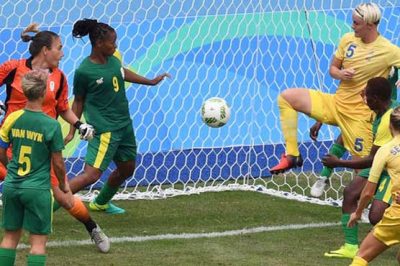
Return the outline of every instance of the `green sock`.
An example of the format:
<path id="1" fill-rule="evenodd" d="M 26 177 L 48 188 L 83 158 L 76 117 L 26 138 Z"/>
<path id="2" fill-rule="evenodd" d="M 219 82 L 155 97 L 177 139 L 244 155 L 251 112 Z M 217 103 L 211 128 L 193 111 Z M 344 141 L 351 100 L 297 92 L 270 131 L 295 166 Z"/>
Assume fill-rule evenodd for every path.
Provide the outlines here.
<path id="1" fill-rule="evenodd" d="M 16 257 L 16 249 L 14 249 L 0 248 L 0 265 L 5 266 L 14 266 L 15 261 Z"/>
<path id="2" fill-rule="evenodd" d="M 60 209 L 61 206 L 60 205 L 56 200 L 54 200 L 53 207 L 53 212 L 58 211 L 56 210 Z"/>
<path id="3" fill-rule="evenodd" d="M 46 255 L 30 254 L 28 255 L 27 264 L 29 266 L 45 266 L 46 262 Z"/>
<path id="4" fill-rule="evenodd" d="M 351 228 L 347 227 L 347 224 L 350 219 L 350 214 L 346 213 L 344 213 L 343 212 L 341 221 L 342 225 L 342 229 L 344 233 L 345 239 L 345 243 L 353 245 L 358 245 L 358 224 L 357 224 L 352 227 Z"/>
<path id="5" fill-rule="evenodd" d="M 100 205 L 103 205 L 108 203 L 116 193 L 119 189 L 119 187 L 112 187 L 106 182 L 104 186 L 102 188 L 98 196 L 96 197 L 95 202 Z"/>
<path id="6" fill-rule="evenodd" d="M 342 146 L 342 145 L 335 143 L 334 143 L 329 151 L 329 154 L 335 155 L 336 157 L 341 158 L 344 154 L 346 151 L 345 147 Z M 334 169 L 324 166 L 320 174 L 321 177 L 325 177 L 329 178 L 331 175 Z"/>

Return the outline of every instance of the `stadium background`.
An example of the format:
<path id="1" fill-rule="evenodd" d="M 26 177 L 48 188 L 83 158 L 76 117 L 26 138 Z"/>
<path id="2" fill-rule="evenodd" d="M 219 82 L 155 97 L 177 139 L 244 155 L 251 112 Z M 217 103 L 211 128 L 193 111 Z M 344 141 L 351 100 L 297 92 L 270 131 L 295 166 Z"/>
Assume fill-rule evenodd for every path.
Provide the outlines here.
<path id="1" fill-rule="evenodd" d="M 73 80 L 73 72 L 83 58 L 90 53 L 89 39 L 74 40 L 71 35 L 72 25 L 76 20 L 84 18 L 95 18 L 114 27 L 118 35 L 118 48 L 123 55 L 124 64 L 143 76 L 152 77 L 163 72 L 169 72 L 173 79 L 166 80 L 156 87 L 149 87 L 127 84 L 127 95 L 130 100 L 130 108 L 138 144 L 137 167 L 134 178 L 129 181 L 129 185 L 140 185 L 234 178 L 246 176 L 269 176 L 268 167 L 276 163 L 283 149 L 276 98 L 279 93 L 289 87 L 302 87 L 317 88 L 325 92 L 334 92 L 338 83 L 328 75 L 329 64 L 341 35 L 351 30 L 351 11 L 360 1 L 290 1 L 284 0 L 243 2 L 238 0 L 204 1 L 133 1 L 99 1 L 95 0 L 57 1 L 7 1 L 0 7 L 0 51 L 0 63 L 12 58 L 28 57 L 28 45 L 20 40 L 20 33 L 30 22 L 38 22 L 42 28 L 54 31 L 62 37 L 65 55 L 59 67 L 66 73 L 70 86 Z M 306 156 L 304 170 L 320 170 L 319 157 L 324 154 L 337 133 L 335 129 L 323 127 L 318 144 L 309 143 L 308 129 L 312 121 L 300 115 L 299 128 L 299 139 L 302 151 Z M 221 129 L 210 129 L 201 122 L 200 113 L 201 104 L 205 99 L 214 96 L 223 97 L 231 106 L 231 121 Z M 400 27 L 399 23 L 400 1 L 375 1 L 382 9 L 384 19 L 379 27 L 384 36 L 399 45 Z M 67 147 L 66 154 L 70 178 L 82 169 L 82 157 L 85 153 L 85 142 L 76 141 Z M 3 87 L 0 98 L 5 99 L 5 91 Z M 72 85 L 69 93 L 72 101 Z"/>

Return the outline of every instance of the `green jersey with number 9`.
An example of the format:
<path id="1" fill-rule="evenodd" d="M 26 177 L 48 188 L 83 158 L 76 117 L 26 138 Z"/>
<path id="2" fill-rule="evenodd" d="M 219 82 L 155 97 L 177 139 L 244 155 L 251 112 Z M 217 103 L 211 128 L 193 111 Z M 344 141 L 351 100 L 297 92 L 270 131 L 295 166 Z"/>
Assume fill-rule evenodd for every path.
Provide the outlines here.
<path id="1" fill-rule="evenodd" d="M 73 86 L 74 95 L 84 97 L 84 102 L 83 113 L 87 123 L 93 125 L 97 134 L 118 130 L 132 123 L 129 112 L 129 108 L 128 101 L 126 96 L 124 80 L 124 71 L 120 61 L 114 56 L 109 56 L 105 64 L 99 64 L 93 63 L 87 56 L 83 61 L 75 72 Z"/>

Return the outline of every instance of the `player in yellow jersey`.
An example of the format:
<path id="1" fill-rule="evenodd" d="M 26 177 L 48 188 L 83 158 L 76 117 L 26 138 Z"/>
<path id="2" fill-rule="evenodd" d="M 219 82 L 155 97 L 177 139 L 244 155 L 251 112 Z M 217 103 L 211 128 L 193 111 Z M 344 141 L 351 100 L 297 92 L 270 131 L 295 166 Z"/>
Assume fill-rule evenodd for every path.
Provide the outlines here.
<path id="1" fill-rule="evenodd" d="M 372 144 L 372 134 L 371 129 L 372 113 L 359 95 L 364 88 L 368 80 L 374 77 L 387 77 L 392 66 L 400 67 L 400 48 L 396 46 L 379 34 L 377 27 L 381 18 L 381 11 L 375 3 L 362 3 L 355 8 L 352 15 L 352 28 L 354 32 L 345 34 L 341 40 L 331 63 L 329 73 L 334 78 L 341 81 L 335 94 L 328 94 L 315 90 L 303 88 L 294 88 L 288 89 L 281 93 L 278 98 L 281 125 L 286 147 L 286 154 L 282 155 L 280 162 L 269 171 L 273 174 L 280 173 L 292 168 L 302 166 L 303 161 L 298 148 L 297 137 L 297 113 L 301 112 L 321 122 L 339 127 L 343 137 L 344 147 L 354 156 L 361 157 L 369 154 Z"/>
<path id="2" fill-rule="evenodd" d="M 348 225 L 350 227 L 354 226 L 361 216 L 364 209 L 372 198 L 377 188 L 378 181 L 382 172 L 386 169 L 391 178 L 392 185 L 391 192 L 394 197 L 400 190 L 400 107 L 396 107 L 390 115 L 390 129 L 394 138 L 390 142 L 382 146 L 376 153 L 367 183 L 362 192 L 356 211 L 352 213 Z M 400 204 L 394 201 L 389 208 L 387 208 L 382 219 L 366 237 L 363 241 L 359 250 L 351 265 L 356 266 L 365 266 L 382 252 L 391 246 L 400 243 Z"/>
<path id="3" fill-rule="evenodd" d="M 377 150 L 384 145 L 392 140 L 392 136 L 389 129 L 390 119 L 390 115 L 393 109 L 400 104 L 391 100 L 391 92 L 392 90 L 390 82 L 386 79 L 381 77 L 377 77 L 369 80 L 362 96 L 369 107 L 376 115 L 373 124 L 373 128 L 374 142 L 369 155 L 362 158 L 353 158 L 350 160 L 343 160 L 339 159 L 333 155 L 326 155 L 322 160 L 324 165 L 330 167 L 346 167 L 354 169 L 361 169 L 353 179 L 346 187 L 343 192 L 342 213 L 341 223 L 345 239 L 345 244 L 338 249 L 325 253 L 325 256 L 337 258 L 353 258 L 356 254 L 358 250 L 358 226 L 348 228 L 347 224 L 350 218 L 350 214 L 357 208 L 357 203 L 360 197 L 361 192 L 366 183 L 369 176 L 370 168 Z M 376 192 L 370 209 L 369 216 L 370 224 L 375 225 L 380 221 L 386 208 L 390 205 L 392 199 L 390 192 L 390 178 L 386 170 L 381 176 L 379 182 L 379 188 Z"/>
<path id="4" fill-rule="evenodd" d="M 325 188 L 330 182 L 330 178 L 333 172 L 333 168 L 324 166 L 315 183 L 311 186 L 310 195 L 314 197 L 319 197 L 323 195 Z M 399 75 L 399 69 L 392 67 L 388 79 L 390 83 L 392 90 L 391 97 L 392 101 L 397 101 L 397 90 L 400 89 L 400 80 L 398 79 Z M 342 135 L 339 135 L 329 150 L 329 154 L 333 155 L 338 158 L 342 158 L 346 151 L 343 145 Z M 316 122 L 310 129 L 310 137 L 313 141 L 317 141 L 318 134 L 322 124 L 321 122 Z"/>

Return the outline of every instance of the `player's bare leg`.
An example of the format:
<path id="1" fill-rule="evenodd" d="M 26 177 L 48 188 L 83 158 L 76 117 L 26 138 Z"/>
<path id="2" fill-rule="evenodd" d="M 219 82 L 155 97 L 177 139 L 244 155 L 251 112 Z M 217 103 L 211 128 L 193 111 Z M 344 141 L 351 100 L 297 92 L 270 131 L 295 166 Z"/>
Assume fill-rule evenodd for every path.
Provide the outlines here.
<path id="1" fill-rule="evenodd" d="M 22 234 L 22 229 L 14 231 L 6 230 L 3 237 L 2 241 L 0 245 L 0 265 L 14 265 L 16 257 L 16 248 L 18 244 Z"/>
<path id="2" fill-rule="evenodd" d="M 100 252 L 105 253 L 109 252 L 110 246 L 110 242 L 108 237 L 104 233 L 101 229 L 99 225 L 92 219 L 86 207 L 82 201 L 79 197 L 75 196 L 71 193 L 66 194 L 61 191 L 58 186 L 52 186 L 54 196 L 59 205 L 66 209 L 72 216 L 83 224 L 88 232 L 91 238 L 97 247 Z"/>

